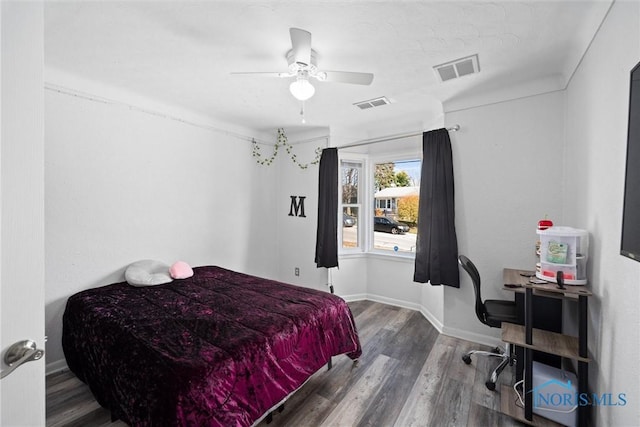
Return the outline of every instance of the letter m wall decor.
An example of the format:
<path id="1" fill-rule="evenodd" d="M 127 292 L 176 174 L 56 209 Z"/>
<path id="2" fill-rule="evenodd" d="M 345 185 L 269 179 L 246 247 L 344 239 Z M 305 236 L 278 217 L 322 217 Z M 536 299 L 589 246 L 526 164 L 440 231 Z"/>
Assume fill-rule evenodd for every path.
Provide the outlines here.
<path id="1" fill-rule="evenodd" d="M 304 201 L 307 196 L 294 196 L 290 196 L 291 200 L 290 209 L 288 216 L 306 217 L 304 209 Z"/>

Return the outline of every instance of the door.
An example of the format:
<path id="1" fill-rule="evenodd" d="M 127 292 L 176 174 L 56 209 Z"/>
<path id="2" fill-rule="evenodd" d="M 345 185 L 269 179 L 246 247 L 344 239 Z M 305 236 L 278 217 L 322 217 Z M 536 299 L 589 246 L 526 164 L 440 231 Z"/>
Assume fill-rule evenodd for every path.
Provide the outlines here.
<path id="1" fill-rule="evenodd" d="M 29 339 L 34 341 L 39 349 L 44 349 L 44 147 L 43 116 L 44 112 L 43 65 L 43 4 L 38 2 L 0 1 L 0 240 L 0 369 L 6 372 L 8 366 L 3 363 L 9 347 L 16 342 Z M 0 381 L 0 426 L 45 426 L 45 357 L 23 364 Z"/>

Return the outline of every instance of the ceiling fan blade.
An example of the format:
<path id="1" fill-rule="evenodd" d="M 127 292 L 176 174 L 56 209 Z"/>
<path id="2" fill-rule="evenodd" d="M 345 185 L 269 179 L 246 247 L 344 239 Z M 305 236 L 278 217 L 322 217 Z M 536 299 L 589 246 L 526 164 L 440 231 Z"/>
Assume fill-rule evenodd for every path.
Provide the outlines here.
<path id="1" fill-rule="evenodd" d="M 229 74 L 238 75 L 256 75 L 270 77 L 276 77 L 285 78 L 292 77 L 293 75 L 287 72 L 232 72 Z"/>
<path id="2" fill-rule="evenodd" d="M 290 34 L 292 46 L 292 55 L 296 63 L 304 64 L 306 66 L 311 64 L 311 33 L 305 30 L 294 28 L 290 28 Z"/>
<path id="3" fill-rule="evenodd" d="M 344 83 L 365 85 L 369 85 L 372 83 L 374 75 L 371 73 L 349 72 L 339 71 L 324 71 L 316 73 L 319 74 L 324 73 L 325 77 L 323 81 Z M 322 80 L 321 78 L 318 79 Z"/>

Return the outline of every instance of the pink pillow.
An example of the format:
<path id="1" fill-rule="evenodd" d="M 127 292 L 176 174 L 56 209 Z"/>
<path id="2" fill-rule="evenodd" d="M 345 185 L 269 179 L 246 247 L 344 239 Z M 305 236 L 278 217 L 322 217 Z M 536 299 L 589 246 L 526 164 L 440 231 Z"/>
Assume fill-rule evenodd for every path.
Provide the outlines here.
<path id="1" fill-rule="evenodd" d="M 192 268 L 186 262 L 182 261 L 177 261 L 171 266 L 169 270 L 170 276 L 174 279 L 183 279 L 191 277 L 194 274 Z"/>

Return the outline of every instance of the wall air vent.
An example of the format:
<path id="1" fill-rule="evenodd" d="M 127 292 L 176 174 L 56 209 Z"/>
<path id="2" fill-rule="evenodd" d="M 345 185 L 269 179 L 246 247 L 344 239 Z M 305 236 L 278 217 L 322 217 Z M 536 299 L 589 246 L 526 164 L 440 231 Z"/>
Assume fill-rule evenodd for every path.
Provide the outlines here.
<path id="1" fill-rule="evenodd" d="M 390 102 L 385 96 L 365 101 L 355 103 L 354 105 L 363 110 L 375 107 L 377 107 L 385 105 L 390 104 Z"/>
<path id="2" fill-rule="evenodd" d="M 455 60 L 443 64 L 437 65 L 433 67 L 439 79 L 443 82 L 470 74 L 476 73 L 480 71 L 478 56 L 477 54 Z"/>

